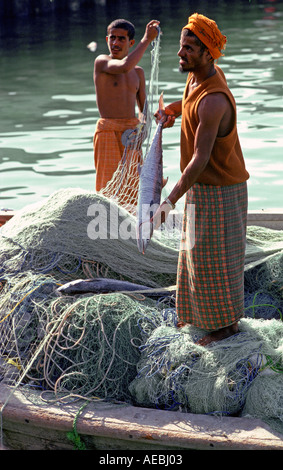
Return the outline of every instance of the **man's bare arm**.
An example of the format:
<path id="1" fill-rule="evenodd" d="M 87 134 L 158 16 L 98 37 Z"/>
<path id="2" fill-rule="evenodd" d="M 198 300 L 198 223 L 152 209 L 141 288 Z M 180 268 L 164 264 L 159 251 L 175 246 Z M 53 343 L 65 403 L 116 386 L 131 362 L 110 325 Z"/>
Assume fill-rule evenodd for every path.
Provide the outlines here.
<path id="1" fill-rule="evenodd" d="M 140 66 L 139 68 L 138 66 L 137 71 L 139 78 L 140 83 L 139 88 L 136 99 L 137 99 L 137 103 L 140 113 L 144 112 L 143 111 L 146 99 L 146 88 L 144 71 Z"/>
<path id="2" fill-rule="evenodd" d="M 176 118 L 180 116 L 182 113 L 182 100 L 178 100 L 165 107 L 165 109 L 160 115 L 158 111 L 155 114 L 155 116 L 158 120 L 165 115 L 166 115 L 166 120 L 164 121 L 163 128 L 168 128 L 173 127 Z"/>
<path id="3" fill-rule="evenodd" d="M 182 100 L 178 100 L 165 107 L 165 110 L 166 114 L 170 115 L 174 115 L 175 117 L 179 117 L 182 113 Z"/>

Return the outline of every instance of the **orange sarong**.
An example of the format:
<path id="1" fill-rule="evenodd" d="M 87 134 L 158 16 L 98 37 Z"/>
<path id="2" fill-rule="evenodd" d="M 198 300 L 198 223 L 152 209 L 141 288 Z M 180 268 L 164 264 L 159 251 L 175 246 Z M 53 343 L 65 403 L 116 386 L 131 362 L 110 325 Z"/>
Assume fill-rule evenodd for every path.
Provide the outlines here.
<path id="1" fill-rule="evenodd" d="M 94 160 L 96 172 L 96 190 L 99 191 L 106 186 L 111 179 L 117 168 L 123 156 L 124 150 L 121 140 L 123 132 L 128 129 L 135 129 L 140 122 L 137 118 L 125 119 L 100 118 L 97 123 L 94 138 Z"/>

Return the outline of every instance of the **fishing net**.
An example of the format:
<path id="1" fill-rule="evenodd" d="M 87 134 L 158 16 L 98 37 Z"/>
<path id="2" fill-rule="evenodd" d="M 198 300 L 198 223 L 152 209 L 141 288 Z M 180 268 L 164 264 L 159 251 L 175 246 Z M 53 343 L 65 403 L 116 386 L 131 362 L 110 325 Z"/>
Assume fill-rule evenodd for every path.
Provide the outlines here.
<path id="1" fill-rule="evenodd" d="M 158 90 L 159 59 L 160 53 L 160 33 L 152 43 L 151 58 L 151 69 L 150 78 L 147 85 L 147 98 L 142 112 L 139 117 L 140 123 L 136 129 L 130 129 L 124 132 L 122 139 L 122 143 L 125 147 L 121 161 L 111 179 L 104 188 L 100 189 L 100 193 L 108 198 L 115 199 L 117 203 L 125 208 L 130 212 L 135 213 L 138 198 L 139 178 L 139 169 L 142 162 L 142 153 L 146 156 L 149 148 L 152 124 L 152 117 L 156 109 L 157 104 Z"/>
<path id="2" fill-rule="evenodd" d="M 136 376 L 136 363 L 140 354 L 138 349 L 143 338 L 139 324 L 140 317 L 147 314 L 149 301 L 143 296 L 133 297 L 117 294 L 102 295 L 60 296 L 58 290 L 60 286 L 75 279 L 109 278 L 133 282 L 151 287 L 164 287 L 175 283 L 178 251 L 174 248 L 166 246 L 159 239 L 153 240 L 146 255 L 138 253 L 135 235 L 136 220 L 130 213 L 102 195 L 77 189 L 59 190 L 42 202 L 27 207 L 20 211 L 1 228 L 0 249 L 0 383 L 7 384 L 12 387 L 27 386 L 45 391 L 44 397 L 51 397 L 45 390 L 54 392 L 56 400 L 72 396 L 89 397 L 95 396 L 102 399 L 130 400 L 126 384 Z"/>
<path id="3" fill-rule="evenodd" d="M 129 401 L 129 392 L 125 384 L 136 376 L 136 363 L 139 357 L 139 346 L 142 340 L 141 330 L 138 325 L 141 315 L 146 313 L 148 307 L 144 306 L 138 307 L 135 301 L 122 294 L 87 296 L 76 300 L 69 297 L 56 297 L 48 294 L 46 288 L 44 301 L 42 290 L 35 295 L 30 295 L 23 304 L 17 306 L 12 315 L 5 319 L 5 324 L 1 330 L 1 343 L 6 345 L 1 357 L 1 368 L 4 383 L 12 385 L 21 380 L 22 385 L 27 384 L 40 389 L 53 391 L 57 399 L 68 398 L 76 396 L 91 397 Z M 53 291 L 49 280 L 49 294 Z"/>
<path id="4" fill-rule="evenodd" d="M 193 413 L 204 414 L 239 415 L 247 402 L 245 413 L 256 416 L 249 403 L 257 410 L 257 417 L 265 418 L 265 406 L 260 397 L 262 391 L 251 392 L 253 397 L 247 401 L 252 385 L 255 389 L 257 384 L 265 374 L 273 374 L 274 384 L 270 383 L 269 389 L 266 393 L 270 400 L 267 416 L 271 415 L 283 432 L 282 410 L 278 404 L 282 405 L 283 391 L 281 387 L 283 375 L 283 322 L 276 320 L 261 320 L 243 319 L 240 323 L 240 330 L 238 334 L 207 347 L 198 346 L 195 341 L 206 333 L 191 326 L 187 326 L 181 329 L 177 329 L 172 321 L 166 322 L 151 333 L 142 348 L 142 355 L 137 367 L 139 373 L 129 387 L 138 404 L 147 407 L 154 406 L 164 409 L 182 410 Z M 257 392 L 259 399 L 254 399 Z M 272 393 L 275 397 L 271 401 Z"/>
<path id="5" fill-rule="evenodd" d="M 245 262 L 245 317 L 256 318 L 270 319 L 274 318 L 282 320 L 283 310 L 283 231 L 279 230 L 274 230 L 262 227 L 257 227 L 251 226 L 247 228 L 247 238 Z"/>
<path id="6" fill-rule="evenodd" d="M 242 414 L 242 416 L 259 418 L 268 424 L 275 430 L 283 434 L 283 375 L 281 369 L 281 374 L 277 373 L 276 369 L 269 369 L 267 375 L 259 374 L 251 385 L 249 392 L 247 395 L 245 405 Z"/>
<path id="7" fill-rule="evenodd" d="M 14 390 L 19 386 L 28 394 L 36 389 L 44 403 L 81 398 L 125 401 L 139 405 L 200 413 L 213 413 L 239 415 L 245 408 L 245 415 L 256 416 L 250 405 L 249 393 L 253 393 L 260 402 L 263 391 L 269 395 L 268 417 L 262 403 L 255 404 L 257 415 L 280 427 L 283 415 L 279 413 L 283 344 L 282 300 L 283 232 L 256 227 L 248 227 L 245 274 L 246 318 L 240 321 L 240 334 L 205 349 L 195 344 L 203 331 L 188 326 L 180 330 L 176 328 L 175 296 L 171 292 L 156 301 L 139 294 L 84 294 L 75 296 L 59 295 L 58 287 L 74 279 L 109 278 L 129 281 L 155 288 L 175 285 L 180 235 L 177 225 L 170 238 L 166 229 L 152 239 L 144 256 L 138 251 L 135 235 L 136 218 L 112 200 L 98 194 L 74 188 L 57 191 L 44 201 L 24 208 L 0 229 L 0 251 L 1 281 L 0 302 L 0 383 Z M 270 392 L 257 390 L 257 384 L 269 368 L 274 374 Z"/>
<path id="8" fill-rule="evenodd" d="M 145 255 L 138 254 L 136 239 L 136 219 L 122 207 L 117 205 L 114 201 L 106 198 L 99 194 L 74 188 L 58 190 L 44 201 L 27 207 L 20 211 L 6 224 L 2 228 L 0 263 L 6 277 L 11 273 L 10 283 L 14 283 L 15 275 L 20 275 L 31 270 L 41 274 L 49 274 L 59 281 L 82 278 L 101 277 L 108 277 L 127 280 L 154 287 L 164 287 L 175 283 L 178 252 L 176 248 L 164 245 L 162 238 L 162 234 L 153 239 Z M 177 240 L 172 233 L 172 243 Z M 169 237 L 164 235 L 165 240 Z"/>

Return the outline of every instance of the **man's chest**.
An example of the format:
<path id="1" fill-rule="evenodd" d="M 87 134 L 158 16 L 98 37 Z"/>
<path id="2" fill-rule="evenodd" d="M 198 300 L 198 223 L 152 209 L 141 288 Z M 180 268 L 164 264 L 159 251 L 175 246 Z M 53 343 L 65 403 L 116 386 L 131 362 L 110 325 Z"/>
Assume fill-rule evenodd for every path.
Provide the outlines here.
<path id="1" fill-rule="evenodd" d="M 139 88 L 139 78 L 136 72 L 134 71 L 130 71 L 130 72 L 123 74 L 107 74 L 107 77 L 105 77 L 105 82 L 110 91 L 110 89 L 116 89 L 121 91 L 126 90 L 133 93 L 137 93 L 137 92 Z"/>

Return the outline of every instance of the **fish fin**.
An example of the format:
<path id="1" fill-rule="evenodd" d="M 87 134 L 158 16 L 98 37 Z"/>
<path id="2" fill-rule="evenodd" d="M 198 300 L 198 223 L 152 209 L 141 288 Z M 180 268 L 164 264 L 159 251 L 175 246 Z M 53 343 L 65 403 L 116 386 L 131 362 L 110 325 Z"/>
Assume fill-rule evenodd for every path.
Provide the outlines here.
<path id="1" fill-rule="evenodd" d="M 165 110 L 164 100 L 163 96 L 163 92 L 162 92 L 159 99 L 159 110 Z"/>
<path id="2" fill-rule="evenodd" d="M 169 177 L 165 178 L 163 178 L 162 181 L 162 188 L 164 188 L 168 181 Z"/>

